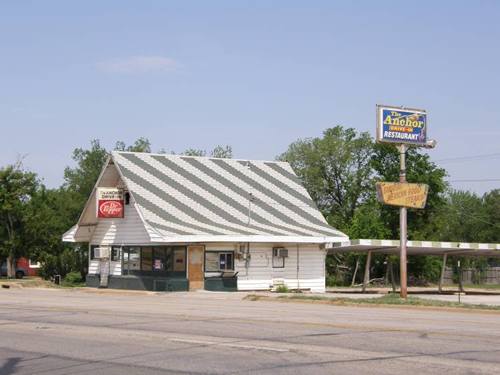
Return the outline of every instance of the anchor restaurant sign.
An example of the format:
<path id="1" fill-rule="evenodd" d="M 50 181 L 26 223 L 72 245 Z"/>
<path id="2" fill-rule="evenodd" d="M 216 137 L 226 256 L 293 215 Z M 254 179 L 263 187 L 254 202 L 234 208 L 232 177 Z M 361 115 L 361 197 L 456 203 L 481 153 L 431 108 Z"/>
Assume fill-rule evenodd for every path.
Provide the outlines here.
<path id="1" fill-rule="evenodd" d="M 427 121 L 427 114 L 425 110 L 377 105 L 377 141 L 390 143 L 422 145 L 426 145 Z"/>
<path id="2" fill-rule="evenodd" d="M 428 193 L 428 185 L 423 184 L 388 182 L 379 182 L 376 184 L 377 192 L 377 197 L 380 202 L 384 204 L 403 207 L 422 209 L 425 207 Z"/>

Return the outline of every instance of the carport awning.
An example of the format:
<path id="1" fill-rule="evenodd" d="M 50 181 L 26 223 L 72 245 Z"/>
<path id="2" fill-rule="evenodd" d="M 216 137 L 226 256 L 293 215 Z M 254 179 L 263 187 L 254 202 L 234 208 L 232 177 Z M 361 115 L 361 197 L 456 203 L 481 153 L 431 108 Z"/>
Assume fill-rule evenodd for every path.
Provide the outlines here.
<path id="1" fill-rule="evenodd" d="M 441 255 L 446 254 L 450 255 L 473 256 L 482 256 L 491 257 L 500 256 L 500 244 L 488 243 L 474 243 L 452 242 L 418 241 L 407 241 L 407 253 L 410 255 Z M 358 239 L 341 242 L 332 243 L 327 249 L 330 254 L 334 253 L 357 252 L 365 253 L 369 251 L 373 253 L 392 254 L 399 254 L 400 240 L 394 240 Z"/>

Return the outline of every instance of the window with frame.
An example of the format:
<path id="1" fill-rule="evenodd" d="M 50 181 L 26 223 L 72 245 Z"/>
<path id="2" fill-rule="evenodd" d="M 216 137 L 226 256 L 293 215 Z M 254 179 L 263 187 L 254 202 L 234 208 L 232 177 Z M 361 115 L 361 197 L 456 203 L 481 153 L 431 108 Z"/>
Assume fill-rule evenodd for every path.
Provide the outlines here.
<path id="1" fill-rule="evenodd" d="M 121 257 L 121 247 L 117 246 L 112 246 L 111 251 L 111 261 L 120 261 Z"/>
<path id="2" fill-rule="evenodd" d="M 234 271 L 234 252 L 222 251 L 206 251 L 205 254 L 205 272 L 213 272 Z"/>
<path id="3" fill-rule="evenodd" d="M 122 247 L 122 275 L 155 275 L 170 276 L 175 275 L 180 276 L 186 272 L 186 247 L 180 246 L 169 247 L 165 246 L 152 246 L 146 247 Z"/>
<path id="4" fill-rule="evenodd" d="M 125 275 L 129 275 L 131 272 L 140 270 L 141 259 L 140 255 L 141 251 L 140 247 L 124 247 L 123 250 L 123 254 L 122 273 Z"/>
<path id="5" fill-rule="evenodd" d="M 100 246 L 98 245 L 91 245 L 90 248 L 90 260 L 92 260 L 96 259 L 95 256 L 94 250 Z"/>
<path id="6" fill-rule="evenodd" d="M 186 270 L 186 249 L 184 248 L 174 248 L 173 255 L 173 271 L 176 272 L 185 272 Z"/>
<path id="7" fill-rule="evenodd" d="M 273 248 L 272 253 L 272 267 L 275 268 L 284 268 L 285 266 L 285 257 L 279 255 L 277 251 L 276 252 L 277 248 Z"/>

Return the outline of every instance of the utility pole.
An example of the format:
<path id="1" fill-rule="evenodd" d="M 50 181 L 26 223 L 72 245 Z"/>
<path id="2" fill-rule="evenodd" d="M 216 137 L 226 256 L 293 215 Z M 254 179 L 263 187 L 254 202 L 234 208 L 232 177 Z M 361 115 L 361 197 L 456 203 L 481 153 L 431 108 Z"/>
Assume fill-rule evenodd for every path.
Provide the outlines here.
<path id="1" fill-rule="evenodd" d="M 407 298 L 407 207 L 400 207 L 400 298 Z M 406 153 L 408 146 L 405 144 L 401 144 L 397 146 L 400 154 L 400 172 L 399 179 L 400 183 L 406 183 Z"/>

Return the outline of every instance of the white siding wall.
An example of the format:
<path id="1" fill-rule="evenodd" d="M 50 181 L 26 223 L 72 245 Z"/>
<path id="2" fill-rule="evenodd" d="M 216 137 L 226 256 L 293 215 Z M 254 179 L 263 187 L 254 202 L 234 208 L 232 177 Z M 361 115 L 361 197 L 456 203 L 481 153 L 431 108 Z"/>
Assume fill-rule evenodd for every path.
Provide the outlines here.
<path id="1" fill-rule="evenodd" d="M 138 213 L 131 198 L 129 205 L 125 205 L 125 209 L 124 218 L 118 219 L 107 219 L 99 218 L 90 243 L 97 245 L 123 245 L 146 244 L 151 242 L 150 238 Z"/>
<path id="2" fill-rule="evenodd" d="M 107 219 L 99 218 L 97 224 L 90 242 L 93 245 L 98 245 L 105 246 L 112 245 L 119 246 L 147 244 L 151 242 L 150 238 L 138 213 L 134 205 L 132 197 L 129 205 L 125 205 L 125 209 L 124 218 L 120 219 Z M 110 275 L 121 275 L 121 261 L 110 261 Z M 100 261 L 96 259 L 89 261 L 89 274 L 98 274 L 100 269 Z"/>
<path id="3" fill-rule="evenodd" d="M 269 290 L 273 285 L 274 281 L 283 280 L 286 286 L 291 289 L 299 288 L 304 289 L 309 289 L 315 292 L 325 292 L 325 250 L 321 250 L 318 245 L 299 244 L 299 261 L 298 280 L 297 277 L 297 244 L 287 244 L 282 246 L 288 249 L 289 255 L 285 260 L 285 268 L 273 268 L 272 263 L 272 248 L 277 246 L 272 244 L 250 244 L 250 251 L 251 259 L 247 270 L 243 259 L 239 260 L 235 259 L 235 269 L 238 273 L 238 290 Z M 211 244 L 206 246 L 206 250 L 223 250 L 234 251 L 236 247 L 232 244 Z"/>
<path id="4" fill-rule="evenodd" d="M 93 275 L 98 274 L 99 272 L 99 260 L 94 259 L 89 261 L 89 265 L 88 274 Z"/>
<path id="5" fill-rule="evenodd" d="M 89 261 L 89 265 L 88 274 L 92 275 L 99 274 L 100 272 L 100 261 L 96 259 Z M 115 276 L 120 276 L 121 274 L 121 261 L 110 261 L 110 270 L 109 274 Z"/>

